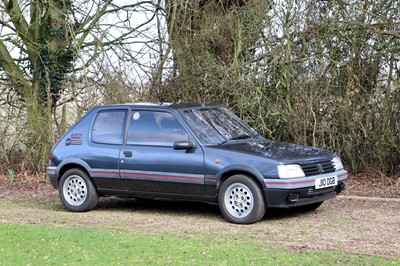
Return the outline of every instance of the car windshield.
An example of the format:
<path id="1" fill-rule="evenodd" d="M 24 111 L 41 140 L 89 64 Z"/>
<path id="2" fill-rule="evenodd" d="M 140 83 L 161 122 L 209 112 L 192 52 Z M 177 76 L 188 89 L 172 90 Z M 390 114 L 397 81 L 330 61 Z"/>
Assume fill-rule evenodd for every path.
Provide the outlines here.
<path id="1" fill-rule="evenodd" d="M 224 108 L 216 107 L 211 108 L 197 108 L 185 110 L 182 113 L 187 123 L 202 142 L 206 144 L 222 144 L 230 141 L 255 137 L 257 133 L 231 112 Z"/>

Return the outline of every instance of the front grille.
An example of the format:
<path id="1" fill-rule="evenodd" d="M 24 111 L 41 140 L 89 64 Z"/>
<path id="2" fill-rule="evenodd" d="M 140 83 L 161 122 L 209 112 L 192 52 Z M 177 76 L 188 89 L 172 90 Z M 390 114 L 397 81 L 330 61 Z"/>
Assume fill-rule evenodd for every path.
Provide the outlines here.
<path id="1" fill-rule="evenodd" d="M 305 174 L 305 176 L 310 176 L 328 173 L 334 172 L 335 170 L 333 163 L 331 160 L 327 161 L 313 162 L 308 163 L 304 163 L 300 164 L 301 167 Z"/>

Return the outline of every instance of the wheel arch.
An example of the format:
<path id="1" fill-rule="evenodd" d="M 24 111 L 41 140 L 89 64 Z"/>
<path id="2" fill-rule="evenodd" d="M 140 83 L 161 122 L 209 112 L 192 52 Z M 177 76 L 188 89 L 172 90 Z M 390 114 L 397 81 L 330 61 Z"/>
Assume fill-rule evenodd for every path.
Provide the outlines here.
<path id="1" fill-rule="evenodd" d="M 85 172 L 92 182 L 95 185 L 89 171 L 90 168 L 88 164 L 82 160 L 78 159 L 72 159 L 65 162 L 61 165 L 59 166 L 58 177 L 58 183 L 60 182 L 61 178 L 65 173 L 66 172 L 71 169 L 79 169 Z"/>
<path id="2" fill-rule="evenodd" d="M 236 166 L 231 166 L 224 169 L 218 175 L 217 182 L 216 187 L 217 185 L 217 190 L 218 192 L 220 188 L 223 183 L 229 178 L 235 175 L 240 174 L 245 175 L 252 179 L 257 183 L 262 191 L 266 186 L 264 182 L 264 178 L 262 176 L 260 172 L 255 169 L 248 166 L 242 165 L 238 165 Z"/>

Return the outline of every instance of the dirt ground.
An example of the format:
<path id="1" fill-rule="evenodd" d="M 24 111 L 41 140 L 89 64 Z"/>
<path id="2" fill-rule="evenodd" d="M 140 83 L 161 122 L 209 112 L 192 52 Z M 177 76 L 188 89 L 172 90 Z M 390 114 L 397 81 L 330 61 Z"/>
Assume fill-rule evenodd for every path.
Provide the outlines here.
<path id="1" fill-rule="evenodd" d="M 400 188 L 399 179 L 367 181 L 358 175 L 349 179 L 346 192 L 340 197 L 327 201 L 318 209 L 307 213 L 290 210 L 269 210 L 263 220 L 253 225 L 238 225 L 226 223 L 217 206 L 199 203 L 158 201 L 138 202 L 132 199 L 103 198 L 95 210 L 85 213 L 72 213 L 64 210 L 59 200 L 57 191 L 53 190 L 45 178 L 20 177 L 11 184 L 8 180 L 0 179 L 0 222 L 6 222 L 26 224 L 42 224 L 58 226 L 93 226 L 112 230 L 153 234 L 164 233 L 190 237 L 194 236 L 199 237 L 209 234 L 218 234 L 222 239 L 239 238 L 247 238 L 274 246 L 283 246 L 300 251 L 307 250 L 337 250 L 354 253 L 400 258 Z"/>

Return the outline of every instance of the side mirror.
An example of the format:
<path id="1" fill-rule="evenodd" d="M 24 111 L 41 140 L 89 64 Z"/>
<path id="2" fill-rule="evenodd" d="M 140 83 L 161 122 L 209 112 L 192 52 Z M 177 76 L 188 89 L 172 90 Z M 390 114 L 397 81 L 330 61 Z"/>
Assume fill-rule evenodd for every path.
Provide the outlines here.
<path id="1" fill-rule="evenodd" d="M 196 146 L 194 142 L 192 141 L 175 141 L 173 144 L 173 148 L 176 150 L 180 150 L 187 149 L 195 148 Z"/>

